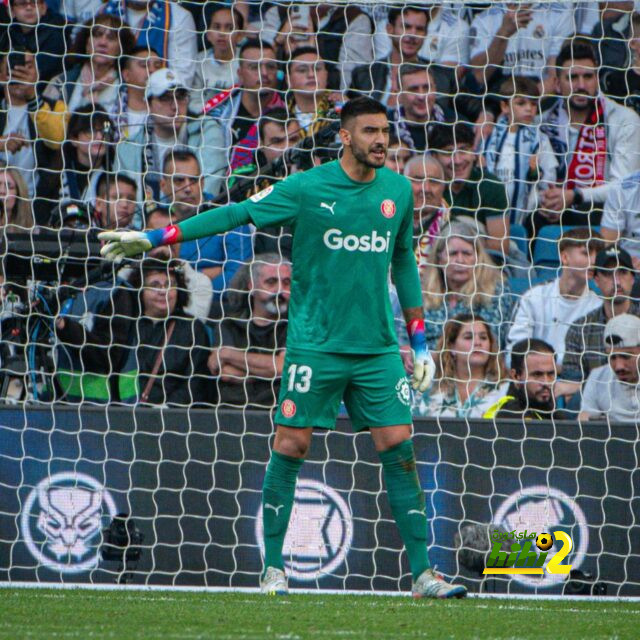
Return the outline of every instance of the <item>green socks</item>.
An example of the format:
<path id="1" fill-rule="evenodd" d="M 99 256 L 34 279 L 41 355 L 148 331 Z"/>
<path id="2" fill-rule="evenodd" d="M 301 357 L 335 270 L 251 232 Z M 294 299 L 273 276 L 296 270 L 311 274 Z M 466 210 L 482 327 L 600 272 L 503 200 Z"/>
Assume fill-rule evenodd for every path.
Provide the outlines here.
<path id="1" fill-rule="evenodd" d="M 265 551 L 264 568 L 273 567 L 284 570 L 282 550 L 293 504 L 298 473 L 304 460 L 300 458 L 295 458 L 272 451 L 270 460 L 263 483 L 262 498 L 264 533 L 264 545 Z"/>
<path id="2" fill-rule="evenodd" d="M 382 464 L 386 487 L 391 509 L 407 551 L 410 566 L 414 581 L 430 566 L 427 549 L 427 523 L 425 497 L 418 478 L 414 451 L 412 441 L 407 440 L 385 451 L 378 453 Z"/>

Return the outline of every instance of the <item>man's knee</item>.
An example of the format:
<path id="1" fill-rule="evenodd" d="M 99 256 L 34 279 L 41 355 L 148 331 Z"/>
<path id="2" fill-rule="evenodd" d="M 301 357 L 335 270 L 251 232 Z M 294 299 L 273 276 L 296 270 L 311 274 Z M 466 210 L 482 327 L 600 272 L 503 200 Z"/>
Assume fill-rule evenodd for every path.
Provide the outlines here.
<path id="1" fill-rule="evenodd" d="M 273 449 L 281 454 L 296 458 L 305 458 L 309 449 L 311 438 L 311 428 L 296 428 L 286 427 L 279 425 L 277 429 Z"/>

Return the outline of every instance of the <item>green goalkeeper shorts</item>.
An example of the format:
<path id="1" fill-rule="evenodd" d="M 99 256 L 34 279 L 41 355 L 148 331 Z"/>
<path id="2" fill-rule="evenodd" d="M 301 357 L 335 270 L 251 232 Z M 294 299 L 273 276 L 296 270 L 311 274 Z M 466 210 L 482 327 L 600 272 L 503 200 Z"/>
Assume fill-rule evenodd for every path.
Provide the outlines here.
<path id="1" fill-rule="evenodd" d="M 410 407 L 411 397 L 409 382 L 399 352 L 369 355 L 345 355 L 296 349 L 287 349 L 282 378 L 278 409 L 275 419 L 276 424 L 293 427 L 314 427 L 334 429 L 340 403 L 343 399 L 355 431 L 369 427 L 380 427 L 412 423 Z"/>

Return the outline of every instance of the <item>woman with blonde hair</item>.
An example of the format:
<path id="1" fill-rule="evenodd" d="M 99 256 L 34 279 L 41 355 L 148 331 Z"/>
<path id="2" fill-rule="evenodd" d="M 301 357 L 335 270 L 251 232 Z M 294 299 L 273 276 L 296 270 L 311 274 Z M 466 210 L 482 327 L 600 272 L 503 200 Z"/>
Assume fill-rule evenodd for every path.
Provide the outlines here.
<path id="1" fill-rule="evenodd" d="M 0 164 L 0 228 L 11 231 L 18 232 L 22 229 L 28 229 L 34 227 L 34 219 L 27 185 L 19 170 L 15 168 Z M 14 229 L 7 229 L 7 227 L 14 227 Z"/>
<path id="2" fill-rule="evenodd" d="M 485 321 L 496 336 L 500 345 L 505 345 L 513 308 L 512 296 L 503 280 L 501 269 L 494 264 L 484 247 L 482 239 L 471 226 L 462 222 L 453 222 L 442 229 L 441 234 L 433 245 L 426 265 L 421 272 L 426 331 L 429 348 L 434 349 L 448 319 L 469 312 L 474 318 Z"/>
<path id="3" fill-rule="evenodd" d="M 436 357 L 436 382 L 432 388 L 424 394 L 415 397 L 413 411 L 414 415 L 466 418 L 478 418 L 503 395 L 506 389 L 504 361 L 500 353 L 497 339 L 486 322 L 469 314 L 461 314 L 448 321 L 443 334 L 438 343 Z"/>

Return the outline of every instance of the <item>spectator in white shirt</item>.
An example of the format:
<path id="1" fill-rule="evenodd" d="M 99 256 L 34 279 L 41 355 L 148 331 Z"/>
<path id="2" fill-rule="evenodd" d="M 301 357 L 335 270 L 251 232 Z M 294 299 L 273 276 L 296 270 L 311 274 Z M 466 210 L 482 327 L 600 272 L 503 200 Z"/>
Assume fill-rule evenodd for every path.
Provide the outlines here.
<path id="1" fill-rule="evenodd" d="M 593 262 L 601 244 L 596 233 L 587 228 L 575 228 L 566 232 L 560 240 L 559 249 L 562 268 L 560 277 L 548 283 L 535 286 L 525 293 L 518 304 L 508 336 L 508 347 L 510 351 L 514 344 L 526 338 L 534 338 L 543 340 L 554 347 L 557 363 L 561 365 L 564 355 L 566 334 L 571 325 L 577 320 L 601 304 L 599 297 L 589 289 L 588 283 Z"/>
<path id="2" fill-rule="evenodd" d="M 637 171 L 624 179 L 611 190 L 605 203 L 601 226 L 601 234 L 605 241 L 616 242 L 631 255 L 635 269 L 640 270 L 640 171 Z"/>
<path id="3" fill-rule="evenodd" d="M 638 422 L 640 416 L 640 318 L 629 314 L 623 314 L 610 319 L 605 328 L 604 337 L 609 357 L 609 363 L 593 370 L 589 376 L 583 392 L 580 419 L 604 419 L 614 422 Z"/>
<path id="4" fill-rule="evenodd" d="M 187 88 L 191 88 L 196 70 L 197 50 L 196 30 L 194 20 L 190 12 L 181 6 L 179 2 L 166 2 L 162 0 L 108 0 L 101 12 L 118 16 L 128 24 L 133 32 L 138 44 L 155 50 L 168 61 L 169 68 L 176 72 L 183 80 Z"/>
<path id="5" fill-rule="evenodd" d="M 571 13 L 550 3 L 510 2 L 498 3 L 476 16 L 471 25 L 471 64 L 476 81 L 482 86 L 498 86 L 506 75 L 522 75 L 531 77 L 544 83 L 547 88 L 553 87 L 555 59 L 565 40 L 572 35 L 574 29 Z"/>
<path id="6" fill-rule="evenodd" d="M 640 169 L 640 117 L 633 111 L 601 95 L 599 90 L 597 54 L 588 41 L 577 39 L 563 47 L 557 58 L 559 97 L 554 106 L 542 115 L 543 130 L 549 137 L 560 164 L 559 171 L 563 179 L 563 185 L 546 189 L 541 200 L 545 212 L 534 217 L 535 229 L 558 222 L 565 225 L 599 224 L 601 208 L 612 190 L 618 189 L 617 181 Z"/>
<path id="7" fill-rule="evenodd" d="M 118 133 L 121 138 L 134 136 L 145 123 L 149 114 L 145 91 L 149 76 L 165 66 L 165 62 L 159 57 L 157 53 L 143 46 L 136 46 L 129 56 L 124 56 L 120 59 L 122 82 L 120 90 L 119 112 L 117 118 Z"/>
<path id="8" fill-rule="evenodd" d="M 238 44 L 243 35 L 244 19 L 242 15 L 235 7 L 221 5 L 214 5 L 210 18 L 208 30 L 203 34 L 210 47 L 199 53 L 197 62 L 190 107 L 193 112 L 201 111 L 208 99 L 223 89 L 227 89 L 238 83 L 238 65 L 237 50 Z"/>

